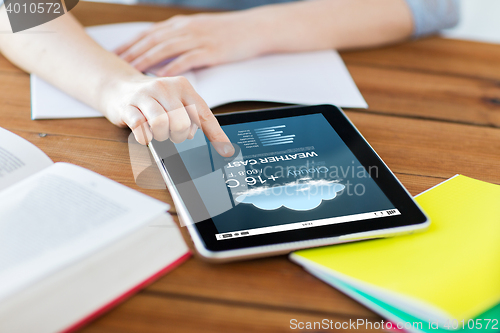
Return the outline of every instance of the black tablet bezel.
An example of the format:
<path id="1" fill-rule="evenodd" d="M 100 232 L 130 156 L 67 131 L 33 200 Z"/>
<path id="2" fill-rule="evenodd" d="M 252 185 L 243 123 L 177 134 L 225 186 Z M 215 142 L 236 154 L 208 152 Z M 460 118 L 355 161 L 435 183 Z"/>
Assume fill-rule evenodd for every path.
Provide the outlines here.
<path id="1" fill-rule="evenodd" d="M 294 230 L 231 239 L 217 240 L 215 236 L 218 232 L 213 221 L 209 219 L 194 224 L 207 250 L 215 252 L 270 245 L 303 241 L 308 240 L 343 236 L 351 234 L 408 226 L 413 226 L 425 223 L 427 218 L 395 177 L 340 109 L 332 105 L 318 105 L 314 106 L 297 106 L 251 111 L 238 112 L 216 116 L 221 126 L 256 121 L 292 117 L 317 113 L 321 113 L 327 120 L 354 155 L 365 168 L 376 166 L 378 170 L 378 177 L 374 177 L 375 182 L 402 215 L 391 216 L 379 219 L 372 219 Z M 177 165 L 183 162 L 177 161 Z M 168 165 L 164 165 L 168 171 Z"/>

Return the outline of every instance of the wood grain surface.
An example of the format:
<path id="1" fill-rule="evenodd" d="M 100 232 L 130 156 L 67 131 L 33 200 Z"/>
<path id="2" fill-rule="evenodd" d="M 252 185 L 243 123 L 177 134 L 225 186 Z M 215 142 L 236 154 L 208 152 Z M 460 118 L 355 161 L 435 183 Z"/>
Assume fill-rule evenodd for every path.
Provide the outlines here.
<path id="1" fill-rule="evenodd" d="M 431 37 L 373 50 L 342 52 L 342 56 L 370 108 L 346 110 L 348 116 L 413 196 L 458 173 L 500 185 L 500 46 Z M 380 317 L 351 299 L 308 274 L 284 256 L 220 265 L 208 264 L 193 258 L 83 329 L 87 333 L 112 332 L 290 332 L 290 320 L 311 321 L 329 320 L 343 322 L 360 318 L 380 322 Z M 170 204 L 172 199 L 166 190 L 145 190 L 135 184 L 129 160 L 127 141 L 129 130 L 115 127 L 104 118 L 30 121 L 30 99 L 29 76 L 0 55 L 0 126 L 12 131 L 38 146 L 54 160 L 77 164 Z M 177 14 L 187 14 L 194 11 L 177 8 L 115 5 L 98 3 L 80 2 L 73 12 L 84 25 L 91 25 L 135 21 L 160 21 Z M 268 107 L 273 103 L 234 103 L 213 110 L 219 112 Z"/>

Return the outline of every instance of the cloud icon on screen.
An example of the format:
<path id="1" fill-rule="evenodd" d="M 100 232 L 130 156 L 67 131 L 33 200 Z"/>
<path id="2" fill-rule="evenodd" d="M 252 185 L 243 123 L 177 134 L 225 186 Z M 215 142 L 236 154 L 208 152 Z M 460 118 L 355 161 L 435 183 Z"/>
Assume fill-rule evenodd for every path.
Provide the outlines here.
<path id="1" fill-rule="evenodd" d="M 330 182 L 322 180 L 310 181 L 306 183 L 292 183 L 281 186 L 251 189 L 238 195 L 235 199 L 238 203 L 252 204 L 256 207 L 263 210 L 274 210 L 283 207 L 293 210 L 300 211 L 306 211 L 311 210 L 317 207 L 325 200 L 333 200 L 337 195 L 337 193 L 343 190 L 345 186 L 336 182 Z"/>

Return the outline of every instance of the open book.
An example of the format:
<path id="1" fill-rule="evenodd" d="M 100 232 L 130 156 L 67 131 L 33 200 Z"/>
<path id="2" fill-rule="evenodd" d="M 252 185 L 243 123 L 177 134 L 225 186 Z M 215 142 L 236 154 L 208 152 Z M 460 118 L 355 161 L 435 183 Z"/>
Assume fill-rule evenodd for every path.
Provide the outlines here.
<path id="1" fill-rule="evenodd" d="M 383 329 L 397 328 L 416 333 L 444 330 L 476 330 L 482 332 L 497 332 L 500 328 L 500 204 L 500 186 L 458 175 L 416 197 L 416 200 L 432 220 L 429 230 L 419 234 L 299 251 L 291 254 L 291 259 L 301 265 L 309 272 L 354 298 L 397 325 Z M 365 324 L 357 328 L 370 329 Z"/>
<path id="2" fill-rule="evenodd" d="M 0 332 L 54 332 L 67 331 L 79 327 L 132 293 L 189 257 L 189 252 L 177 227 L 167 212 L 170 206 L 83 168 L 65 163 L 53 163 L 43 152 L 27 141 L 0 127 Z"/>
<path id="3" fill-rule="evenodd" d="M 243 101 L 263 101 L 296 104 L 332 104 L 342 107 L 351 107 L 366 108 L 367 105 L 338 53 L 332 50 L 325 51 L 270 55 L 239 62 L 221 65 L 209 68 L 191 71 L 183 74 L 211 108 L 232 102 Z M 98 117 L 102 114 L 59 90 L 35 75 L 31 75 L 31 93 L 32 119 Z M 116 24 L 91 27 L 86 29 L 89 35 L 107 50 L 113 50 L 149 27 L 153 23 L 145 22 Z"/>

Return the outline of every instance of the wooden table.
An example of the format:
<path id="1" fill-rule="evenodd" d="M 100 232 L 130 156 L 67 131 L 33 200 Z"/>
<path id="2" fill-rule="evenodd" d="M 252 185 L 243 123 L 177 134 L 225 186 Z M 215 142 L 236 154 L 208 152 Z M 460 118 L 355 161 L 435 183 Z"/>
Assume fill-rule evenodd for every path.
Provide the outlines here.
<path id="1" fill-rule="evenodd" d="M 500 46 L 430 37 L 426 39 L 374 50 L 342 53 L 343 58 L 362 93 L 370 106 L 369 110 L 356 109 L 347 111 L 348 116 L 412 194 L 416 194 L 458 173 L 494 183 L 500 184 Z M 325 318 L 340 322 L 361 318 L 377 321 L 382 319 L 361 305 L 321 282 L 282 256 L 273 258 L 220 265 L 207 264 L 193 258 L 85 328 L 85 332 L 290 332 L 290 319 L 301 321 L 319 321 Z M 92 170 L 165 202 L 172 203 L 167 190 L 143 190 L 134 183 L 128 155 L 127 142 L 128 131 L 114 126 L 104 119 L 30 121 L 29 76 L 0 56 L 0 125 L 27 139 L 45 151 L 53 160 L 73 163 Z M 72 11 L 86 25 L 135 21 L 158 21 L 188 10 L 151 7 L 138 7 L 82 2 Z M 264 106 L 246 103 L 229 105 L 213 111 L 218 112 Z"/>

